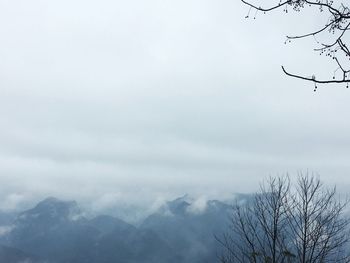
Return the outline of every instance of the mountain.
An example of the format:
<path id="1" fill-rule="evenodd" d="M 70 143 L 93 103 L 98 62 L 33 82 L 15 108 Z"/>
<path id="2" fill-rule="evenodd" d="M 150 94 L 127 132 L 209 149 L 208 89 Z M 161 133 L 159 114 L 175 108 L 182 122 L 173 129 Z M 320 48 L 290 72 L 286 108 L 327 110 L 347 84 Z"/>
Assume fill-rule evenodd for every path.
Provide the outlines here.
<path id="1" fill-rule="evenodd" d="M 7 226 L 11 225 L 13 221 L 17 216 L 17 213 L 15 212 L 10 212 L 0 211 L 0 227 Z"/>
<path id="2" fill-rule="evenodd" d="M 40 202 L 34 207 L 18 214 L 12 224 L 12 230 L 2 236 L 0 241 L 4 246 L 4 254 L 0 253 L 0 262 L 17 263 L 16 255 L 23 258 L 27 257 L 30 263 L 40 257 L 51 263 L 109 263 L 113 262 L 124 263 L 178 263 L 215 262 L 218 248 L 214 235 L 223 233 L 226 229 L 230 207 L 225 203 L 217 201 L 194 200 L 187 196 L 183 196 L 172 201 L 165 203 L 158 211 L 146 218 L 138 228 L 119 219 L 108 215 L 102 215 L 89 219 L 85 217 L 75 201 L 64 201 L 51 197 Z M 10 260 L 5 261 L 1 256 Z"/>
<path id="3" fill-rule="evenodd" d="M 217 261 L 217 251 L 220 249 L 214 235 L 220 235 L 227 229 L 229 216 L 230 206 L 222 202 L 214 200 L 204 202 L 198 210 L 197 204 L 187 196 L 185 196 L 168 202 L 155 213 L 146 219 L 141 226 L 141 229 L 147 229 L 152 230 L 159 235 L 162 239 L 166 240 L 171 247 L 179 252 L 182 257 L 181 262 L 213 262 Z"/>
<path id="4" fill-rule="evenodd" d="M 33 208 L 23 212 L 18 215 L 14 222 L 14 229 L 7 235 L 6 239 L 9 246 L 15 247 L 29 253 L 41 256 L 48 259 L 53 262 L 57 262 L 69 260 L 75 254 L 79 254 L 79 260 L 83 260 L 86 255 L 85 253 L 94 243 L 98 234 L 98 230 L 91 226 L 85 223 L 87 219 L 79 217 L 80 211 L 75 201 L 62 201 L 55 198 L 48 198 L 38 204 Z"/>
<path id="5" fill-rule="evenodd" d="M 111 216 L 105 215 L 100 215 L 90 220 L 89 223 L 91 225 L 100 231 L 100 234 L 104 235 L 113 232 L 119 233 L 117 234 L 122 235 L 136 230 L 136 228 L 120 219 Z"/>
<path id="6" fill-rule="evenodd" d="M 46 259 L 50 262 L 57 263 L 63 262 L 68 263 L 77 263 L 82 262 L 86 263 L 99 262 L 103 263 L 116 262 L 134 263 L 139 262 L 177 262 L 175 253 L 170 248 L 158 235 L 151 230 L 147 230 L 139 229 L 119 219 L 110 216 L 102 215 L 89 220 L 81 216 L 81 212 L 75 201 L 62 201 L 55 198 L 47 198 L 38 204 L 33 208 L 20 213 L 14 221 L 14 226 L 11 232 L 2 238 L 2 243 L 30 254 L 38 255 Z"/>
<path id="7" fill-rule="evenodd" d="M 0 246 L 0 262 L 13 263 L 45 263 L 45 261 L 41 260 L 37 257 L 29 254 L 17 249 L 5 246 Z"/>

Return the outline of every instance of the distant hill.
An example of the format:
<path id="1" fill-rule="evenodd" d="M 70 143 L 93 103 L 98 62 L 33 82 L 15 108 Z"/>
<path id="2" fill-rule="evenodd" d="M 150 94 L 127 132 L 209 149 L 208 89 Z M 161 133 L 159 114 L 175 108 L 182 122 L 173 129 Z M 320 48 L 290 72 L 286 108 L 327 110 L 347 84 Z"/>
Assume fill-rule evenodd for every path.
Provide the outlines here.
<path id="1" fill-rule="evenodd" d="M 145 219 L 139 228 L 129 224 L 120 219 L 106 215 L 101 215 L 91 219 L 84 217 L 76 202 L 72 201 L 64 201 L 51 197 L 44 200 L 31 209 L 22 212 L 11 222 L 11 230 L 2 236 L 0 241 L 3 245 L 0 255 L 0 262 L 15 263 L 28 259 L 27 263 L 45 262 L 41 259 L 51 263 L 109 263 L 113 262 L 124 263 L 178 263 L 215 262 L 218 246 L 213 234 L 220 234 L 226 230 L 230 207 L 222 202 L 213 200 L 199 203 L 186 196 L 166 203 L 157 211 Z"/>
<path id="2" fill-rule="evenodd" d="M 207 201 L 201 209 L 194 207 L 193 201 L 186 196 L 169 202 L 158 211 L 147 218 L 139 228 L 152 230 L 156 233 L 181 255 L 181 262 L 217 262 L 217 252 L 220 248 L 214 236 L 222 234 L 227 229 L 230 207 L 222 202 L 213 200 Z"/>

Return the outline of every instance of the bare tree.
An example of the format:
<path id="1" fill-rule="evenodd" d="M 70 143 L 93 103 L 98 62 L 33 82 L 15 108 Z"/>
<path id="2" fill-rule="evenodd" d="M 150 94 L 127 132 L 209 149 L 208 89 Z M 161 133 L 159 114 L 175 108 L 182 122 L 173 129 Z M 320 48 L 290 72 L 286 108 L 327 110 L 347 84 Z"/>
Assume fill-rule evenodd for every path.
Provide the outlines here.
<path id="1" fill-rule="evenodd" d="M 301 174 L 298 179 L 295 191 L 290 199 L 291 203 L 288 204 L 287 208 L 289 212 L 288 218 L 289 222 L 289 228 L 293 237 L 293 243 L 292 250 L 297 256 L 298 262 L 302 263 L 325 262 L 348 262 L 349 258 L 346 256 L 345 249 L 350 249 L 344 246 L 348 243 L 348 231 L 347 227 L 349 223 L 349 219 L 342 214 L 348 202 L 341 202 L 336 199 L 336 188 L 325 189 L 318 177 Z"/>
<path id="2" fill-rule="evenodd" d="M 291 36 L 287 36 L 286 43 L 296 39 L 308 38 L 312 38 L 316 41 L 315 51 L 327 56 L 335 62 L 335 71 L 331 74 L 329 78 L 323 79 L 318 78 L 315 74 L 309 77 L 298 74 L 293 74 L 286 70 L 284 66 L 282 66 L 283 72 L 289 76 L 301 79 L 315 83 L 315 92 L 317 88 L 316 84 L 319 83 L 323 84 L 326 83 L 346 83 L 347 88 L 350 81 L 350 65 L 349 61 L 350 57 L 350 51 L 348 45 L 348 32 L 350 28 L 350 7 L 348 1 L 326 0 L 277 0 L 275 5 L 263 7 L 246 0 L 240 0 L 245 4 L 249 6 L 249 12 L 247 18 L 252 8 L 256 12 L 263 12 L 265 13 L 280 9 L 287 13 L 290 10 L 298 12 L 302 9 L 316 7 L 317 12 L 326 13 L 328 14 L 328 18 L 317 30 L 303 33 L 299 35 Z M 327 32 L 330 36 L 328 42 L 322 42 L 318 40 L 318 36 Z M 265 4 L 263 0 L 255 0 L 255 3 L 259 1 Z M 340 77 L 336 74 L 340 72 Z"/>
<path id="3" fill-rule="evenodd" d="M 293 188 L 288 177 L 269 178 L 261 187 L 259 192 L 255 195 L 253 199 L 244 203 L 237 203 L 233 206 L 229 231 L 220 238 L 217 238 L 224 248 L 224 253 L 220 256 L 221 263 L 258 263 L 263 262 L 280 263 L 284 262 L 289 263 L 295 262 L 302 263 L 349 262 L 350 258 L 346 252 L 349 239 L 348 226 L 350 221 L 343 213 L 348 202 L 340 202 L 336 197 L 336 188 L 326 189 L 317 177 L 313 175 L 304 175 L 301 174 Z"/>
<path id="4" fill-rule="evenodd" d="M 237 204 L 233 206 L 231 221 L 230 232 L 224 235 L 219 241 L 223 246 L 226 252 L 221 256 L 221 262 L 225 263 L 232 262 L 238 262 L 242 263 L 247 262 L 269 262 L 273 263 L 282 262 L 286 257 L 286 238 L 287 215 L 286 204 L 289 191 L 289 177 L 271 178 L 261 185 L 259 193 L 255 195 L 253 199 L 244 204 Z"/>

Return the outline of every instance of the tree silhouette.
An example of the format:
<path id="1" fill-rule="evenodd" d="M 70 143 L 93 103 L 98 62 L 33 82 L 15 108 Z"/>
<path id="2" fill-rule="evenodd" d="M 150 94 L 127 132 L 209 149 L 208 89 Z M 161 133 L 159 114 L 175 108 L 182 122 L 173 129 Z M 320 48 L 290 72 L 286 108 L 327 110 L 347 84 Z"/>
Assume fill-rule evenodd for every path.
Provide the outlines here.
<path id="1" fill-rule="evenodd" d="M 350 257 L 346 252 L 349 241 L 349 234 L 348 230 L 349 220 L 343 213 L 347 203 L 337 200 L 335 188 L 329 189 L 324 187 L 318 177 L 300 174 L 295 184 L 291 185 L 289 177 L 272 177 L 263 183 L 258 193 L 250 200 L 233 205 L 229 231 L 217 239 L 225 249 L 220 258 L 222 263 L 284 263 L 299 263 L 350 262 Z"/>
<path id="2" fill-rule="evenodd" d="M 316 83 L 325 84 L 334 83 L 332 84 L 346 83 L 347 88 L 350 81 L 350 65 L 349 61 L 350 57 L 350 50 L 348 46 L 348 32 L 350 29 L 350 7 L 348 1 L 326 0 L 316 0 L 312 1 L 306 0 L 281 0 L 277 3 L 271 6 L 263 7 L 246 0 L 240 0 L 249 7 L 248 19 L 249 13 L 253 9 L 257 12 L 267 13 L 276 10 L 281 9 L 288 14 L 289 10 L 299 12 L 304 8 L 309 8 L 316 7 L 318 12 L 323 13 L 327 13 L 328 17 L 327 21 L 320 25 L 317 30 L 293 36 L 287 36 L 286 43 L 296 39 L 309 38 L 313 38 L 316 43 L 314 50 L 315 51 L 330 58 L 335 64 L 335 70 L 328 79 L 320 79 L 314 74 L 311 78 L 303 75 L 291 73 L 282 65 L 282 70 L 286 75 L 300 79 L 313 82 L 315 85 L 315 92 L 317 88 Z M 325 34 L 325 33 L 329 34 L 329 41 L 327 42 L 319 41 L 317 37 L 321 34 Z M 261 2 L 265 4 L 263 0 L 257 0 Z"/>
<path id="3" fill-rule="evenodd" d="M 289 179 L 286 177 L 282 178 L 269 178 L 268 181 L 261 185 L 260 192 L 256 194 L 252 200 L 242 205 L 236 204 L 233 208 L 230 220 L 230 231 L 224 234 L 222 238 L 216 238 L 222 244 L 226 251 L 221 257 L 221 262 L 226 263 L 237 262 L 241 263 L 252 262 L 270 262 L 272 263 L 281 262 L 286 259 L 285 249 L 287 238 L 287 211 L 284 205 L 287 201 L 289 190 Z"/>
<path id="4" fill-rule="evenodd" d="M 302 175 L 298 178 L 295 192 L 290 196 L 289 205 L 287 205 L 290 234 L 294 239 L 293 250 L 297 256 L 298 262 L 304 263 L 313 262 L 348 262 L 349 258 L 345 253 L 345 251 L 349 236 L 347 227 L 349 223 L 349 219 L 342 215 L 343 211 L 347 204 L 347 202 L 342 203 L 336 199 L 336 188 L 326 189 L 318 178 L 312 176 Z"/>

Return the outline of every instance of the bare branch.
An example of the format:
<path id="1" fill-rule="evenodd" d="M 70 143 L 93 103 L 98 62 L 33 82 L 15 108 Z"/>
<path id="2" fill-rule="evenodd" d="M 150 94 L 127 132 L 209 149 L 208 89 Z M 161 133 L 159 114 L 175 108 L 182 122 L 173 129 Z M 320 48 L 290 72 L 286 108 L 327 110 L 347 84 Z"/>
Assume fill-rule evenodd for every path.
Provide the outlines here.
<path id="1" fill-rule="evenodd" d="M 319 8 L 319 12 L 325 12 L 329 14 L 329 18 L 325 24 L 319 26 L 319 29 L 303 34 L 291 36 L 287 35 L 287 41 L 311 37 L 315 38 L 317 45 L 313 50 L 331 58 L 333 62 L 335 62 L 337 68 L 334 72 L 341 70 L 342 74 L 341 78 L 336 79 L 335 74 L 331 74 L 332 78 L 321 80 L 314 77 L 306 77 L 302 75 L 289 73 L 282 65 L 282 70 L 286 75 L 303 80 L 312 82 L 315 84 L 334 84 L 349 83 L 350 63 L 350 51 L 346 43 L 348 38 L 346 34 L 350 29 L 350 8 L 347 4 L 341 3 L 340 7 L 336 7 L 333 1 L 323 0 L 316 0 L 312 1 L 308 0 L 290 0 L 280 1 L 274 5 L 266 8 L 253 4 L 246 0 L 240 0 L 245 4 L 251 8 L 261 12 L 268 12 L 282 8 L 284 12 L 288 12 L 288 7 L 291 7 L 295 11 L 299 11 L 304 8 L 313 6 Z M 321 41 L 316 40 L 317 36 L 324 33 L 329 33 L 329 42 Z M 340 56 L 344 56 L 348 59 L 341 59 Z"/>
<path id="2" fill-rule="evenodd" d="M 243 3 L 259 11 L 268 12 L 279 8 L 289 3 L 291 1 L 289 0 L 288 0 L 277 5 L 269 8 L 266 8 L 258 7 L 244 0 L 241 0 Z"/>
<path id="3" fill-rule="evenodd" d="M 284 67 L 282 65 L 282 69 L 285 74 L 292 77 L 304 80 L 309 81 L 316 83 L 324 84 L 341 83 L 349 83 L 350 81 L 349 79 L 333 80 L 319 80 L 314 77 L 311 77 L 311 78 L 298 75 L 293 74 L 286 71 Z"/>

